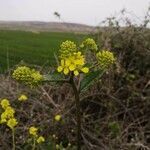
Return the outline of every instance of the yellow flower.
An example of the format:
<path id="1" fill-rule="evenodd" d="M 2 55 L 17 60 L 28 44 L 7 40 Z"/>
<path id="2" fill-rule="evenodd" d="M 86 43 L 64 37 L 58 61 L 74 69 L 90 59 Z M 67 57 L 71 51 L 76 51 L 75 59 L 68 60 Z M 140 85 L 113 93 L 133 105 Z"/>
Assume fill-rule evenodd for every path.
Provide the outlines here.
<path id="1" fill-rule="evenodd" d="M 39 138 L 38 136 L 37 143 L 41 143 L 45 141 L 45 138 L 42 136 L 40 136 Z"/>
<path id="2" fill-rule="evenodd" d="M 3 122 L 6 122 L 8 118 L 7 115 L 6 111 L 2 113 L 1 116 L 1 120 L 3 120 Z"/>
<path id="3" fill-rule="evenodd" d="M 102 69 L 106 69 L 115 62 L 115 58 L 112 52 L 111 52 L 107 50 L 103 50 L 99 52 L 96 54 L 97 59 L 99 64 Z"/>
<path id="4" fill-rule="evenodd" d="M 79 74 L 78 70 L 75 70 L 74 73 L 75 76 L 78 76 Z"/>
<path id="5" fill-rule="evenodd" d="M 79 75 L 79 72 L 88 73 L 89 71 L 90 70 L 86 67 L 84 67 L 85 63 L 85 59 L 83 55 L 82 56 L 81 52 L 75 52 L 70 56 L 69 56 L 66 58 L 61 60 L 60 66 L 58 66 L 57 70 L 58 72 L 62 72 L 66 75 L 70 74 L 69 73 L 69 72 L 73 72 L 75 76 Z"/>
<path id="6" fill-rule="evenodd" d="M 26 95 L 22 94 L 18 99 L 20 101 L 26 101 L 28 98 Z"/>
<path id="7" fill-rule="evenodd" d="M 1 125 L 3 123 L 5 123 L 11 119 L 14 118 L 15 111 L 10 105 L 9 101 L 7 99 L 3 99 L 1 102 L 2 107 L 4 108 L 4 113 L 3 111 L 0 117 L 0 121 Z"/>
<path id="8" fill-rule="evenodd" d="M 88 73 L 89 72 L 89 68 L 85 67 L 81 69 L 83 71 L 81 72 Z"/>
<path id="9" fill-rule="evenodd" d="M 1 119 L 0 122 L 0 124 L 6 123 L 8 121 L 5 119 Z"/>
<path id="10" fill-rule="evenodd" d="M 5 109 L 9 106 L 10 106 L 9 100 L 5 99 L 2 99 L 0 105 L 1 103 L 2 108 Z"/>
<path id="11" fill-rule="evenodd" d="M 8 106 L 5 110 L 5 112 L 12 114 L 16 113 L 15 112 L 14 108 L 13 108 L 10 106 Z"/>
<path id="12" fill-rule="evenodd" d="M 57 69 L 58 72 L 62 72 L 63 68 L 62 66 L 59 66 Z"/>
<path id="13" fill-rule="evenodd" d="M 11 107 L 9 105 L 1 115 L 1 118 L 0 123 L 3 123 L 8 122 L 6 121 L 14 117 L 15 110 Z"/>
<path id="14" fill-rule="evenodd" d="M 3 113 L 1 114 L 1 118 L 0 122 L 1 124 L 7 122 L 7 118 L 5 113 Z"/>
<path id="15" fill-rule="evenodd" d="M 10 105 L 9 101 L 6 99 L 1 100 L 1 103 L 0 103 L 2 107 L 4 110 L 1 115 L 0 118 L 0 124 L 4 123 L 8 124 L 6 125 L 12 129 L 19 123 L 17 121 L 14 117 L 15 111 Z"/>
<path id="16" fill-rule="evenodd" d="M 8 120 L 7 125 L 9 127 L 12 129 L 14 129 L 14 128 L 18 123 L 16 119 L 14 118 L 12 118 Z"/>
<path id="17" fill-rule="evenodd" d="M 76 68 L 74 64 L 71 64 L 69 67 L 70 72 L 71 71 L 74 71 L 75 69 Z"/>
<path id="18" fill-rule="evenodd" d="M 65 76 L 66 75 L 69 73 L 69 69 L 66 67 L 65 67 L 63 73 L 64 71 Z"/>
<path id="19" fill-rule="evenodd" d="M 61 115 L 56 115 L 55 117 L 55 121 L 60 121 L 61 119 Z"/>
<path id="20" fill-rule="evenodd" d="M 33 126 L 29 128 L 29 134 L 34 136 L 38 136 L 37 135 L 38 128 L 37 128 Z"/>

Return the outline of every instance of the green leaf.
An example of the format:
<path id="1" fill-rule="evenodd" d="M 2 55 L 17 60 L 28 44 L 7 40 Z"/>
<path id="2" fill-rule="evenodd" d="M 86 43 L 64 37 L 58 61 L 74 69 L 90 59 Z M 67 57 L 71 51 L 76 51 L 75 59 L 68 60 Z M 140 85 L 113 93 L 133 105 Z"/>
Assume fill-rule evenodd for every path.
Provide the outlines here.
<path id="1" fill-rule="evenodd" d="M 98 70 L 91 72 L 87 74 L 81 82 L 80 89 L 80 91 L 82 91 L 88 88 L 95 80 L 95 79 L 99 78 L 103 75 L 105 71 L 103 70 Z"/>

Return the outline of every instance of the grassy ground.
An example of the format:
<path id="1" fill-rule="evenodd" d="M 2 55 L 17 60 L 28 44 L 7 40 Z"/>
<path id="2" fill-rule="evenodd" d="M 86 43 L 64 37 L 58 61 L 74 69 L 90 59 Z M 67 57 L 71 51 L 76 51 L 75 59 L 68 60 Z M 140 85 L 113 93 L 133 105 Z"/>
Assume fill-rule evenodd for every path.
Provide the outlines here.
<path id="1" fill-rule="evenodd" d="M 131 24 L 128 28 L 117 28 L 119 27 L 106 28 L 99 32 L 96 40 L 99 41 L 100 49 L 104 47 L 110 47 L 116 58 L 116 64 L 100 79 L 95 79 L 95 82 L 86 90 L 80 94 L 80 98 L 82 130 L 82 150 L 149 150 L 150 146 L 150 93 L 150 82 L 149 78 L 150 58 L 149 52 L 150 44 L 150 30 L 145 29 L 145 26 L 138 28 Z M 67 83 L 63 84 L 49 83 L 44 84 L 36 88 L 31 89 L 23 84 L 19 84 L 9 76 L 5 75 L 0 75 L 0 99 L 7 98 L 9 99 L 11 104 L 16 110 L 15 116 L 19 122 L 16 128 L 16 133 L 15 137 L 17 150 L 21 149 L 26 150 L 31 149 L 28 131 L 29 126 L 35 126 L 39 128 L 39 133 L 46 138 L 45 145 L 38 145 L 40 150 L 56 149 L 49 146 L 54 143 L 54 145 L 62 143 L 66 149 L 70 150 L 74 150 L 71 146 L 70 149 L 66 148 L 70 142 L 72 146 L 76 146 L 76 111 L 74 103 L 74 95 L 72 89 Z M 0 65 L 1 67 L 6 60 L 6 54 L 9 44 L 9 59 L 12 49 L 16 50 L 11 57 L 10 62 L 14 58 L 18 56 L 18 62 L 22 59 L 26 58 L 29 63 L 35 61 L 40 64 L 44 64 L 47 59 L 51 63 L 53 59 L 53 52 L 58 49 L 58 44 L 65 39 L 77 39 L 71 34 L 68 35 L 59 33 L 43 33 L 39 34 L 28 33 L 4 32 L 1 36 L 3 35 L 0 46 L 6 51 L 0 50 L 1 54 L 5 52 L 4 59 L 0 58 Z M 10 130 L 4 125 L 0 125 L 0 150 L 12 150 L 12 138 Z M 28 100 L 21 104 L 17 99 L 20 94 L 25 94 L 28 96 Z M 59 122 L 55 122 L 54 117 L 58 114 L 62 115 L 62 120 Z M 18 48 L 14 48 L 13 45 L 18 46 Z M 78 78 L 74 81 L 78 82 Z M 32 46 L 36 44 L 38 46 Z M 45 53 L 45 59 L 43 56 Z"/>
<path id="2" fill-rule="evenodd" d="M 1 72 L 8 69 L 8 68 L 13 66 L 23 60 L 25 62 L 31 64 L 42 65 L 47 64 L 45 65 L 50 65 L 54 63 L 54 53 L 57 53 L 59 46 L 62 41 L 68 40 L 72 40 L 78 42 L 86 36 L 87 35 L 78 35 L 71 33 L 56 33 L 50 32 L 52 33 L 46 32 L 37 33 L 18 31 L 0 31 L 0 72 Z"/>

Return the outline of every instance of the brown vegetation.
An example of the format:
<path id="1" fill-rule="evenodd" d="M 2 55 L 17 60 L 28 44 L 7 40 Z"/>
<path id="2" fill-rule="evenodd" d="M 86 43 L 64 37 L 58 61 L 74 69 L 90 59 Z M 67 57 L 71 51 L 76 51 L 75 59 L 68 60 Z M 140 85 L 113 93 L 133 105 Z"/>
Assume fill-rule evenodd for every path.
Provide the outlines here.
<path id="1" fill-rule="evenodd" d="M 118 59 L 118 61 L 115 68 L 111 69 L 109 75 L 107 73 L 104 75 L 102 80 L 96 81 L 94 85 L 90 87 L 90 89 L 82 94 L 81 107 L 82 105 L 82 139 L 83 149 L 88 150 L 150 150 L 150 71 L 150 29 L 146 28 L 145 25 L 137 27 L 130 24 L 124 28 L 114 25 L 106 28 L 102 31 L 99 32 L 96 38 L 99 43 L 99 47 L 110 49 L 114 52 Z M 24 141 L 25 145 L 25 140 L 28 135 L 26 133 L 26 127 L 32 123 L 35 124 L 43 129 L 45 137 L 48 138 L 54 134 L 57 136 L 56 143 L 62 142 L 65 147 L 69 141 L 73 146 L 75 143 L 75 134 L 74 129 L 76 125 L 76 122 L 74 118 L 75 114 L 75 109 L 73 95 L 72 91 L 67 84 L 63 84 L 61 87 L 54 84 L 52 85 L 46 84 L 36 89 L 31 90 L 15 82 L 9 77 L 0 76 L 0 93 L 1 97 L 6 97 L 12 100 L 12 104 L 16 105 L 18 117 L 20 118 L 21 123 L 18 130 L 23 131 L 17 135 L 17 145 L 19 145 L 20 141 Z M 8 130 L 3 127 L 1 127 L 0 139 L 1 149 L 9 149 L 10 146 Z M 19 93 L 26 93 L 30 99 L 26 103 L 21 106 L 17 104 L 16 100 Z M 62 114 L 62 123 L 56 123 L 53 119 L 56 114 Z"/>

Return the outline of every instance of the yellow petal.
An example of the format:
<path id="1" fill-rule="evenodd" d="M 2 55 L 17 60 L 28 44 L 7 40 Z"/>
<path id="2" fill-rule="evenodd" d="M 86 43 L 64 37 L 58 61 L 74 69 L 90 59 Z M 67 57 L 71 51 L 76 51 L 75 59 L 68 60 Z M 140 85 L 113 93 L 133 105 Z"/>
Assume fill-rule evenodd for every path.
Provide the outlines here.
<path id="1" fill-rule="evenodd" d="M 79 74 L 79 73 L 76 69 L 74 72 L 75 77 L 76 76 L 80 75 Z"/>
<path id="2" fill-rule="evenodd" d="M 71 64 L 69 67 L 70 72 L 71 71 L 74 71 L 75 69 L 75 65 Z"/>
<path id="3" fill-rule="evenodd" d="M 22 94 L 18 99 L 20 101 L 26 101 L 28 98 L 26 95 Z"/>
<path id="4" fill-rule="evenodd" d="M 82 72 L 87 73 L 89 72 L 89 68 L 85 67 L 81 69 Z"/>
<path id="5" fill-rule="evenodd" d="M 63 69 L 62 65 L 61 67 L 60 65 L 57 69 L 58 72 L 61 72 Z"/>
<path id="6" fill-rule="evenodd" d="M 84 65 L 84 59 L 77 59 L 76 61 L 75 59 L 75 64 L 80 65 Z"/>
<path id="7" fill-rule="evenodd" d="M 62 58 L 61 62 L 61 66 L 64 66 L 65 64 L 65 62 Z"/>
<path id="8" fill-rule="evenodd" d="M 37 139 L 37 143 L 41 143 L 45 141 L 45 138 L 42 136 L 41 136 Z"/>
<path id="9" fill-rule="evenodd" d="M 64 68 L 64 71 L 63 71 L 66 76 L 69 72 L 69 69 L 68 68 Z"/>
<path id="10" fill-rule="evenodd" d="M 71 62 L 68 58 L 65 62 L 66 67 L 67 66 L 70 66 Z"/>

